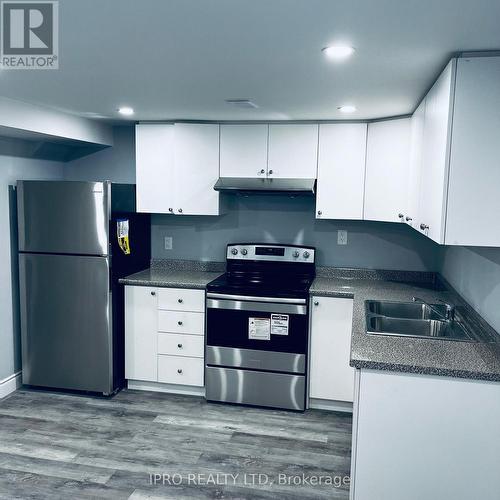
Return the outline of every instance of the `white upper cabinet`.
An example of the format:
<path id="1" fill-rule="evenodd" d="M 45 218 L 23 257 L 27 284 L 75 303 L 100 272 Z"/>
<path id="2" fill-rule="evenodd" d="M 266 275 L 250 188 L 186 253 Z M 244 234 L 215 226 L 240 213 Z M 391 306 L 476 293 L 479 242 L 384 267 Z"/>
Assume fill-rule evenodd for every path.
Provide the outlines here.
<path id="1" fill-rule="evenodd" d="M 319 131 L 318 173 L 316 208 L 316 217 L 324 219 L 363 219 L 363 205 L 365 174 L 366 140 L 367 124 L 320 124 Z"/>
<path id="2" fill-rule="evenodd" d="M 424 131 L 426 99 L 423 99 L 411 118 L 411 133 L 410 156 L 410 167 L 408 189 L 408 205 L 407 214 L 405 214 L 405 221 L 411 226 L 418 229 L 419 223 L 419 209 L 420 187 L 422 160 L 423 136 Z"/>
<path id="3" fill-rule="evenodd" d="M 213 188 L 219 176 L 219 124 L 177 124 L 173 125 L 157 124 L 138 124 L 136 128 L 136 161 L 137 207 L 139 212 L 176 214 L 177 215 L 219 215 L 220 211 L 219 194 Z"/>
<path id="4" fill-rule="evenodd" d="M 475 57 L 458 59 L 456 82 L 451 151 L 445 244 L 450 245 L 500 246 L 500 156 L 500 57 Z"/>
<path id="5" fill-rule="evenodd" d="M 136 126 L 136 175 L 137 197 L 137 211 L 149 213 L 169 213 L 167 208 L 175 206 L 175 189 L 173 184 L 174 176 L 174 148 L 173 144 L 174 126 L 170 124 L 141 124 Z"/>
<path id="6" fill-rule="evenodd" d="M 220 125 L 220 177 L 250 178 L 267 176 L 268 132 L 270 127 L 266 124 L 240 124 L 236 125 Z"/>
<path id="7" fill-rule="evenodd" d="M 318 124 L 270 124 L 269 129 L 268 172 L 268 176 L 272 178 L 317 178 L 318 139 Z"/>
<path id="8" fill-rule="evenodd" d="M 366 163 L 365 199 L 364 219 L 369 220 L 392 222 L 403 221 L 407 215 L 408 203 L 408 187 L 410 167 L 410 144 L 411 122 L 408 118 L 369 123 L 368 128 Z"/>
<path id="9" fill-rule="evenodd" d="M 219 177 L 219 124 L 176 124 L 174 130 L 175 136 L 174 145 L 175 182 L 176 196 L 174 210 L 175 214 L 190 215 L 219 215 L 219 193 L 213 189 Z"/>
<path id="10" fill-rule="evenodd" d="M 438 243 L 444 243 L 444 236 L 448 180 L 448 175 L 454 87 L 456 66 L 456 59 L 452 59 L 427 95 L 426 99 L 422 149 L 419 210 L 419 230 Z"/>

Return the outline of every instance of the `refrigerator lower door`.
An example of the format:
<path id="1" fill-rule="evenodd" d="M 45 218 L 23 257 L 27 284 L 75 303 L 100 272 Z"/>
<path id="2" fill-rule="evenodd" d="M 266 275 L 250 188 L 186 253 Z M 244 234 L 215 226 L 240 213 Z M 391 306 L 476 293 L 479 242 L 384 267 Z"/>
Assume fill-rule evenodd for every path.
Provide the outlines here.
<path id="1" fill-rule="evenodd" d="M 21 253 L 19 257 L 20 271 L 20 289 L 23 384 L 55 388 L 97 392 L 108 394 L 113 391 L 112 354 L 113 350 L 108 258 L 100 257 L 31 254 Z"/>

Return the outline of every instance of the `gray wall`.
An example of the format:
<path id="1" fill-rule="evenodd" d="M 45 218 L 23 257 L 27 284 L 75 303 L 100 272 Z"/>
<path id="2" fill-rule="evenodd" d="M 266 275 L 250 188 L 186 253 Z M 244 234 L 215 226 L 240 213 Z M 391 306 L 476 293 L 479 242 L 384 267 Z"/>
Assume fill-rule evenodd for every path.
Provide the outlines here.
<path id="1" fill-rule="evenodd" d="M 19 179 L 63 179 L 63 163 L 27 159 L 8 156 L 0 156 L 0 233 L 2 237 L 0 241 L 0 379 L 1 380 L 21 370 L 19 319 L 16 222 L 15 199 L 9 189 Z"/>
<path id="2" fill-rule="evenodd" d="M 258 196 L 245 197 L 229 195 L 227 214 L 219 217 L 207 217 L 155 215 L 152 220 L 152 253 L 154 258 L 170 258 L 223 261 L 225 257 L 225 245 L 230 242 L 273 242 L 315 245 L 318 249 L 318 264 L 343 267 L 356 267 L 415 270 L 435 270 L 436 245 L 403 224 L 392 224 L 357 221 L 327 221 L 314 219 L 315 207 L 313 198 L 299 197 L 293 199 L 282 195 Z M 337 246 L 337 229 L 346 229 L 348 233 L 348 246 Z M 173 236 L 173 250 L 164 250 L 164 236 Z"/>
<path id="3" fill-rule="evenodd" d="M 470 303 L 493 328 L 500 332 L 500 249 L 496 248 L 460 247 L 446 247 L 442 249 L 438 264 L 438 270 L 462 296 L 466 300 Z"/>
<path id="4" fill-rule="evenodd" d="M 119 126 L 113 128 L 114 146 L 85 157 L 66 163 L 64 167 L 64 176 L 66 180 L 86 180 L 99 181 L 110 180 L 121 183 L 135 183 L 135 131 L 134 127 L 126 126 Z"/>

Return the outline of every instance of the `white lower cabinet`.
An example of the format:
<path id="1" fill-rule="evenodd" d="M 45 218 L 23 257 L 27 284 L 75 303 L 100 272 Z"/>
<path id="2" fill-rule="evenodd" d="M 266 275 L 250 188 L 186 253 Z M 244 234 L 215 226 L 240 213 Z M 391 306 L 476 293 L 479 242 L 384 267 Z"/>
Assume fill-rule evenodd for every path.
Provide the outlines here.
<path id="1" fill-rule="evenodd" d="M 310 382 L 309 393 L 310 398 L 334 401 L 352 402 L 354 395 L 354 368 L 349 367 L 353 312 L 353 299 L 330 297 L 313 297 L 311 311 L 310 354 L 310 373 L 309 378 Z"/>
<path id="2" fill-rule="evenodd" d="M 204 387 L 204 335 L 205 315 L 204 310 L 205 294 L 203 290 L 125 286 L 125 379 L 137 382 L 151 382 L 198 387 Z"/>

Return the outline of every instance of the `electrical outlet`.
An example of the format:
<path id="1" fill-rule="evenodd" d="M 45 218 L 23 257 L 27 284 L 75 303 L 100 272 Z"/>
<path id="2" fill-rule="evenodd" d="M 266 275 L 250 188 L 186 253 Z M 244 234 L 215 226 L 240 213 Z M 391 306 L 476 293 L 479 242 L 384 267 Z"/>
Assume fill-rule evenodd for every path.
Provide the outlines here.
<path id="1" fill-rule="evenodd" d="M 340 245 L 347 245 L 348 241 L 347 232 L 346 230 L 338 230 L 338 235 L 337 244 Z"/>
<path id="2" fill-rule="evenodd" d="M 173 238 L 170 236 L 166 236 L 164 239 L 164 246 L 165 250 L 172 250 L 173 246 Z"/>

